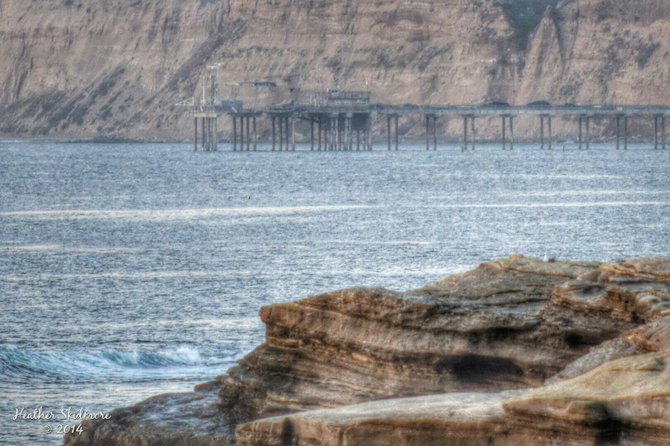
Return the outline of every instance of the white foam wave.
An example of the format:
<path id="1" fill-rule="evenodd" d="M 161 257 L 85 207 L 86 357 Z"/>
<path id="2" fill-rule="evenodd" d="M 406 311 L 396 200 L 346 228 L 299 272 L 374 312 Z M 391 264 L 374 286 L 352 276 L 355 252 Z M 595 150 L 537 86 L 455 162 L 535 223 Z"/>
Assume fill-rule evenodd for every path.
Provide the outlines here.
<path id="1" fill-rule="evenodd" d="M 445 209 L 493 208 L 497 209 L 514 208 L 573 208 L 622 207 L 637 206 L 641 207 L 658 206 L 670 206 L 670 202 L 662 201 L 611 201 L 607 202 L 561 202 L 539 203 L 484 203 L 462 204 L 449 204 L 429 205 L 428 208 Z"/>
<path id="2" fill-rule="evenodd" d="M 133 210 L 45 210 L 11 211 L 0 212 L 0 217 L 19 218 L 64 219 L 113 219 L 158 221 L 200 219 L 216 217 L 270 216 L 309 213 L 346 211 L 368 209 L 372 207 L 368 205 L 317 205 L 316 206 L 248 207 L 178 209 L 153 209 Z"/>
<path id="3" fill-rule="evenodd" d="M 0 246 L 0 253 L 25 253 L 42 252 L 84 254 L 105 254 L 128 253 L 138 252 L 140 250 L 128 248 L 108 247 L 69 247 L 55 244 L 53 245 L 4 245 Z"/>
<path id="4" fill-rule="evenodd" d="M 228 365 L 236 359 L 232 357 L 220 358 L 204 358 L 196 348 L 188 346 L 180 346 L 175 348 L 152 351 L 111 349 L 102 351 L 84 352 L 54 351 L 29 351 L 10 346 L 0 348 L 0 376 L 20 378 L 25 377 L 79 377 L 86 378 L 108 376 L 121 376 L 163 373 L 174 373 L 185 368 L 198 368 Z"/>

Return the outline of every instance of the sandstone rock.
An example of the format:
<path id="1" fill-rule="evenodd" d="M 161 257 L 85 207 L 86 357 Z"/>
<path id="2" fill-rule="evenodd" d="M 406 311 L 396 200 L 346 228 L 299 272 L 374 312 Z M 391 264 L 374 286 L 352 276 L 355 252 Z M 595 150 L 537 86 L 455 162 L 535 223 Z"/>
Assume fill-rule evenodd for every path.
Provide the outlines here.
<path id="1" fill-rule="evenodd" d="M 607 440 L 615 444 L 667 444 L 670 432 L 670 353 L 653 353 L 625 358 L 606 363 L 590 372 L 571 380 L 564 381 L 530 391 L 522 396 L 504 403 L 505 410 L 512 417 L 543 427 L 569 430 L 571 426 L 589 427 L 597 431 L 595 439 Z"/>
<path id="2" fill-rule="evenodd" d="M 549 389 L 566 389 L 566 395 L 578 402 L 580 394 L 593 385 L 592 399 L 613 395 L 629 401 L 639 395 L 639 404 L 652 404 L 644 392 L 657 384 L 661 390 L 665 369 L 658 365 L 654 376 L 636 371 L 623 358 L 622 374 L 631 378 L 615 378 L 611 360 L 628 356 L 670 350 L 670 319 L 653 306 L 668 301 L 668 261 L 645 260 L 607 264 L 554 261 L 548 262 L 514 255 L 405 293 L 357 288 L 327 293 L 295 302 L 264 307 L 259 314 L 267 327 L 266 342 L 248 355 L 215 384 L 194 394 L 160 397 L 114 413 L 111 422 L 90 424 L 85 437 L 67 439 L 75 445 L 173 444 L 226 444 L 235 425 L 269 417 L 277 417 L 241 426 L 237 432 L 244 445 L 281 444 L 287 438 L 300 444 L 434 444 L 440 438 L 459 444 L 526 444 L 535 436 L 544 444 L 590 444 L 612 430 L 608 420 L 599 422 L 596 416 L 564 419 L 540 412 L 542 393 L 507 393 L 514 390 L 541 386 L 553 376 Z M 666 428 L 657 418 L 666 408 L 648 412 L 649 421 L 626 438 L 656 439 L 648 430 Z M 649 384 L 619 395 L 604 384 L 608 378 L 624 384 L 636 376 Z M 617 401 L 601 399 L 598 404 L 613 404 L 613 410 L 624 411 Z M 398 398 L 447 393 L 439 397 Z M 305 411 L 287 419 L 281 415 Z M 650 305 L 649 295 L 659 300 Z M 570 406 L 567 398 L 559 403 Z"/>
<path id="3" fill-rule="evenodd" d="M 325 407 L 333 407 L 375 399 L 473 389 L 495 390 L 538 385 L 580 354 L 584 346 L 569 339 L 575 329 L 569 321 L 556 320 L 547 312 L 552 290 L 564 281 L 596 270 L 597 265 L 542 262 L 520 257 L 483 265 L 471 272 L 455 276 L 408 293 L 396 293 L 385 290 L 353 289 L 329 293 L 300 301 L 263 308 L 260 314 L 267 327 L 266 343 L 248 356 L 222 380 L 221 405 L 238 422 L 271 415 Z M 590 335 L 600 340 L 612 337 L 631 325 L 608 321 L 589 322 Z M 560 317 L 570 310 L 560 307 Z"/>
<path id="4" fill-rule="evenodd" d="M 622 358 L 652 352 L 664 352 L 670 350 L 670 317 L 664 317 L 625 333 L 614 339 L 592 348 L 588 353 L 571 363 L 563 370 L 549 379 L 546 383 L 551 383 L 580 376 L 609 361 Z"/>
<path id="5" fill-rule="evenodd" d="M 14 136 L 138 138 L 150 140 L 183 139 L 192 137 L 192 123 L 185 109 L 174 105 L 196 94 L 209 65 L 224 62 L 219 74 L 222 97 L 238 97 L 253 106 L 266 100 L 289 100 L 289 87 L 305 90 L 346 89 L 371 89 L 375 101 L 399 104 L 477 104 L 494 101 L 522 104 L 543 99 L 556 103 L 598 104 L 602 103 L 663 104 L 670 102 L 666 70 L 670 45 L 670 7 L 664 0 L 625 0 L 445 1 L 408 2 L 403 0 L 330 2 L 165 0 L 86 2 L 79 0 L 56 2 L 29 2 L 22 0 L 5 0 L 0 3 L 0 59 L 7 62 L 0 66 L 0 135 Z M 521 119 L 515 127 L 516 136 L 537 135 L 536 121 Z M 574 138 L 574 123 L 554 120 L 554 136 Z M 482 118 L 478 134 L 480 138 L 497 138 L 498 124 Z M 251 87 L 254 81 L 277 83 L 279 93 Z M 612 132 L 608 122 L 593 122 L 592 135 Z M 512 10 L 516 4 L 541 5 L 534 14 Z M 452 136 L 460 134 L 458 119 L 443 124 Z M 423 136 L 423 123 L 417 118 L 413 135 Z M 631 122 L 636 134 L 650 127 Z M 412 122 L 400 130 L 412 133 Z"/>
<path id="6" fill-rule="evenodd" d="M 236 433 L 237 442 L 244 446 L 281 446 L 289 444 L 296 446 L 310 445 L 331 446 L 357 445 L 378 446 L 392 445 L 396 446 L 467 445 L 477 445 L 488 446 L 492 435 L 506 436 L 510 429 L 504 423 L 503 401 L 519 393 L 516 390 L 498 393 L 456 393 L 377 401 L 332 409 L 311 411 L 288 416 L 258 420 L 238 427 Z"/>
<path id="7" fill-rule="evenodd" d="M 232 444 L 232 433 L 233 427 L 227 420 L 225 414 L 217 409 L 216 404 L 218 387 L 215 382 L 199 385 L 193 393 L 158 395 L 131 407 L 113 410 L 110 415 L 113 419 L 106 421 L 88 421 L 83 423 L 84 430 L 81 434 L 65 435 L 65 446 L 87 446 L 91 445 L 122 446 L 227 446 Z"/>
<path id="8" fill-rule="evenodd" d="M 458 393 L 372 402 L 335 409 L 311 411 L 293 415 L 259 420 L 238 426 L 236 436 L 239 443 L 244 446 L 319 445 L 327 446 L 368 445 L 457 445 L 462 446 L 511 445 L 665 445 L 670 437 L 670 354 L 648 354 L 609 362 L 581 377 L 534 390 L 496 393 Z"/>

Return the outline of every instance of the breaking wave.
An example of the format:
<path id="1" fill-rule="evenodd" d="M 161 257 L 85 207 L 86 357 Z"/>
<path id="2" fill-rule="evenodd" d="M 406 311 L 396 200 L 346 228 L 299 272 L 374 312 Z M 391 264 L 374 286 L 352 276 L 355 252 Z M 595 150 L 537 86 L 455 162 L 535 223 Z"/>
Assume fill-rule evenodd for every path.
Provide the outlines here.
<path id="1" fill-rule="evenodd" d="M 0 348 L 0 376 L 15 380 L 28 380 L 32 378 L 47 379 L 80 379 L 120 377 L 133 375 L 137 377 L 163 375 L 173 373 L 184 373 L 185 369 L 195 369 L 200 370 L 213 367 L 230 365 L 236 359 L 231 357 L 223 358 L 203 357 L 197 349 L 185 346 L 170 349 L 151 351 L 111 349 L 89 352 L 43 351 L 29 351 L 10 346 Z"/>

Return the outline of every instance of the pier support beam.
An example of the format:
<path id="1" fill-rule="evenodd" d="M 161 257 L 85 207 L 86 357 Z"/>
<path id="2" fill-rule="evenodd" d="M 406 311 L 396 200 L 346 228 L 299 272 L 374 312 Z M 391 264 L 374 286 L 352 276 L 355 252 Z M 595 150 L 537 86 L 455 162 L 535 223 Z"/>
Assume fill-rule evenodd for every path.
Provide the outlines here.
<path id="1" fill-rule="evenodd" d="M 391 115 L 387 115 L 387 125 L 388 151 L 391 151 L 394 146 L 396 151 L 399 150 L 399 115 L 393 114 Z M 367 130 L 368 144 L 368 150 L 371 150 L 371 129 L 370 122 L 368 122 Z"/>
<path id="2" fill-rule="evenodd" d="M 583 116 L 580 115 L 578 118 L 578 128 L 579 126 L 578 135 L 578 149 L 580 150 L 582 149 L 583 141 L 583 129 L 582 131 L 583 123 Z"/>
<path id="3" fill-rule="evenodd" d="M 323 118 L 320 114 L 317 119 L 317 124 L 318 142 L 317 147 L 318 145 L 318 151 L 322 151 L 323 131 Z"/>
<path id="4" fill-rule="evenodd" d="M 437 122 L 437 116 L 432 114 L 425 114 L 426 130 L 426 150 L 431 150 L 431 144 L 434 151 L 437 147 L 437 138 L 436 134 Z"/>
<path id="5" fill-rule="evenodd" d="M 232 115 L 232 122 L 233 138 L 233 142 L 232 146 L 234 151 L 238 150 L 237 149 L 237 117 L 234 115 Z"/>
<path id="6" fill-rule="evenodd" d="M 206 125 L 205 120 L 204 118 L 200 118 L 201 134 L 201 146 L 200 150 L 204 152 L 206 145 Z"/>
<path id="7" fill-rule="evenodd" d="M 399 116 L 397 115 L 394 116 L 395 124 L 395 150 L 398 151 L 399 149 L 399 126 L 398 122 L 399 120 Z"/>
<path id="8" fill-rule="evenodd" d="M 477 139 L 475 120 L 475 115 L 471 116 L 471 122 L 472 140 L 471 145 L 472 151 L 475 151 L 476 145 L 476 137 Z"/>
<path id="9" fill-rule="evenodd" d="M 244 116 L 240 116 L 240 151 L 244 151 L 245 149 L 245 120 Z"/>
<path id="10" fill-rule="evenodd" d="M 504 115 L 502 118 L 502 123 L 503 149 L 504 151 L 507 147 L 507 140 L 506 142 L 507 136 L 507 119 Z"/>
<path id="11" fill-rule="evenodd" d="M 368 113 L 366 120 L 366 141 L 367 151 L 372 151 L 373 149 L 372 136 L 372 115 Z"/>
<path id="12" fill-rule="evenodd" d="M 246 141 L 247 147 L 246 145 L 246 150 L 249 151 L 251 150 L 251 142 L 252 144 L 251 137 L 251 117 L 247 115 L 246 120 Z"/>
<path id="13" fill-rule="evenodd" d="M 506 135 L 507 121 L 509 121 L 510 138 L 509 143 L 509 150 L 514 150 L 514 126 L 513 122 L 514 118 L 512 115 L 502 115 L 502 146 L 503 150 L 507 150 L 507 139 Z"/>
<path id="14" fill-rule="evenodd" d="M 666 148 L 666 136 L 665 129 L 666 131 L 665 122 L 665 115 L 654 115 L 654 150 L 662 149 L 665 150 Z"/>
<path id="15" fill-rule="evenodd" d="M 627 150 L 628 148 L 628 116 L 624 116 L 624 150 Z"/>
<path id="16" fill-rule="evenodd" d="M 253 127 L 253 150 L 256 151 L 257 151 L 257 117 L 255 116 L 252 117 Z"/>
<path id="17" fill-rule="evenodd" d="M 218 144 L 219 140 L 218 135 L 218 118 L 216 117 L 213 118 L 214 126 L 214 151 L 218 151 Z"/>
<path id="18" fill-rule="evenodd" d="M 540 150 L 544 150 L 545 143 L 544 128 L 544 121 L 545 117 L 544 115 L 540 115 L 540 140 L 541 138 L 540 146 Z"/>
<path id="19" fill-rule="evenodd" d="M 309 120 L 309 150 L 313 152 L 314 150 L 314 117 L 310 115 Z"/>
<path id="20" fill-rule="evenodd" d="M 195 131 L 194 138 L 194 151 L 197 151 L 198 149 L 198 122 L 197 118 L 198 117 L 194 118 L 194 127 Z"/>
<path id="21" fill-rule="evenodd" d="M 387 116 L 387 135 L 388 143 L 387 150 L 390 151 L 391 151 L 391 142 L 392 138 L 391 131 L 391 121 L 392 117 L 390 116 L 391 115 Z"/>
<path id="22" fill-rule="evenodd" d="M 197 113 L 194 117 L 194 151 L 211 152 L 218 150 L 218 119 L 215 113 Z"/>
<path id="23" fill-rule="evenodd" d="M 462 151 L 464 152 L 468 150 L 468 116 L 463 116 L 463 138 Z"/>
<path id="24" fill-rule="evenodd" d="M 578 145 L 579 150 L 581 150 L 585 144 L 586 150 L 590 149 L 590 116 L 579 115 L 578 120 L 579 126 Z M 585 132 L 585 138 L 583 137 Z"/>

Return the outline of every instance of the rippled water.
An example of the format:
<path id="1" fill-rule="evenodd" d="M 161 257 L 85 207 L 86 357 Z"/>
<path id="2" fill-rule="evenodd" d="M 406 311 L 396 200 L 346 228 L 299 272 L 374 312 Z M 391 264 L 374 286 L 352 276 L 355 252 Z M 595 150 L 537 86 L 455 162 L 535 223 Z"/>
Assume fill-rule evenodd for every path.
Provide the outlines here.
<path id="1" fill-rule="evenodd" d="M 46 421 L 11 421 L 17 408 L 59 411 L 68 407 L 107 411 L 158 393 L 190 390 L 194 384 L 217 376 L 264 338 L 257 314 L 261 305 L 304 297 L 317 292 L 356 285 L 407 289 L 477 265 L 481 261 L 514 253 L 565 258 L 605 260 L 639 256 L 668 256 L 670 217 L 670 151 L 654 151 L 639 145 L 624 153 L 604 144 L 587 151 L 542 151 L 523 145 L 513 152 L 502 152 L 498 146 L 481 146 L 475 153 L 462 153 L 454 146 L 443 146 L 436 152 L 416 150 L 351 153 L 192 153 L 189 145 L 53 144 L 0 142 L 0 392 L 1 444 L 60 444 L 60 435 L 45 435 Z"/>

